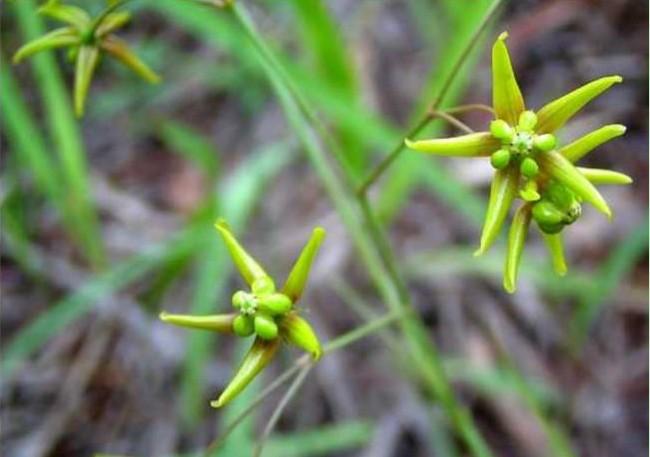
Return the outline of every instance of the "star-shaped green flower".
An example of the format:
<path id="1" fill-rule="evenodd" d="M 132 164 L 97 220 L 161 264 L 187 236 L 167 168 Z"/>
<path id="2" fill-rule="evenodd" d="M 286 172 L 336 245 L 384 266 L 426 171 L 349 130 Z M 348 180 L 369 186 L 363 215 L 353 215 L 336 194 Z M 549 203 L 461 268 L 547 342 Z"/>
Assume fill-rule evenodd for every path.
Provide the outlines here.
<path id="1" fill-rule="evenodd" d="M 491 122 L 489 131 L 469 134 L 458 137 L 417 141 L 404 140 L 407 146 L 417 151 L 441 155 L 471 157 L 489 156 L 495 171 L 479 247 L 475 255 L 483 254 L 495 241 L 514 201 L 518 197 L 524 201 L 516 212 L 510 229 L 504 275 L 504 288 L 511 293 L 515 291 L 518 268 L 530 222 L 534 218 L 543 235 L 552 257 L 555 270 L 562 275 L 567 273 L 560 231 L 580 217 L 582 201 L 586 201 L 611 218 L 611 210 L 594 184 L 628 184 L 633 181 L 627 176 L 613 171 L 576 167 L 572 164 L 598 146 L 625 133 L 625 127 L 617 124 L 607 125 L 580 138 L 568 145 L 558 148 L 553 134 L 591 100 L 622 80 L 621 76 L 608 76 L 593 81 L 547 104 L 536 112 L 527 110 L 512 67 L 505 41 L 508 35 L 505 31 L 497 39 L 492 48 L 493 104 L 496 119 Z"/>
<path id="2" fill-rule="evenodd" d="M 322 354 L 322 348 L 317 336 L 309 323 L 299 315 L 299 311 L 295 306 L 305 287 L 313 260 L 319 249 L 325 235 L 325 229 L 318 227 L 314 229 L 312 235 L 296 261 L 282 289 L 277 291 L 273 280 L 255 260 L 250 256 L 233 235 L 224 221 L 218 221 L 215 226 L 221 235 L 237 268 L 245 281 L 249 285 L 250 291 L 239 290 L 232 296 L 232 304 L 237 311 L 233 313 L 204 316 L 180 315 L 162 312 L 159 318 L 165 322 L 181 326 L 234 334 L 241 337 L 255 336 L 255 340 L 234 377 L 216 401 L 210 402 L 213 407 L 221 407 L 230 401 L 244 389 L 270 362 L 283 341 L 294 345 L 308 352 L 314 360 L 318 360 Z"/>
<path id="3" fill-rule="evenodd" d="M 41 14 L 69 25 L 56 29 L 23 45 L 15 54 L 13 58 L 14 64 L 40 51 L 65 47 L 69 48 L 69 56 L 75 61 L 74 104 L 75 113 L 79 118 L 83 115 L 86 98 L 94 72 L 102 54 L 108 54 L 122 63 L 150 83 L 158 83 L 161 78 L 132 52 L 124 42 L 112 33 L 130 21 L 130 14 L 126 12 L 113 12 L 117 7 L 121 6 L 121 2 L 117 2 L 108 7 L 99 15 L 93 19 L 83 10 L 75 6 L 60 4 L 57 0 L 48 2 L 37 11 Z"/>

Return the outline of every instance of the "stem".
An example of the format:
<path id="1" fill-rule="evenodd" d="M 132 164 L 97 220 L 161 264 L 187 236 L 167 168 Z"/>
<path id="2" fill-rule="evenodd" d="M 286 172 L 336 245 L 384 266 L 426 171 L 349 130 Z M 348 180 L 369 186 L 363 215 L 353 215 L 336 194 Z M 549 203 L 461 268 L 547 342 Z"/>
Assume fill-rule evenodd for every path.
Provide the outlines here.
<path id="1" fill-rule="evenodd" d="M 444 81 L 439 93 L 433 100 L 428 110 L 416 125 L 406 134 L 406 138 L 412 138 L 422 131 L 434 118 L 431 113 L 437 110 L 445 98 L 454 79 L 467 58 L 477 43 L 480 36 L 487 26 L 489 22 L 495 14 L 503 0 L 495 0 L 490 7 L 474 32 L 466 46 Z M 404 142 L 401 140 L 391 151 L 370 173 L 359 188 L 357 194 L 362 196 L 366 194 L 369 188 L 390 166 L 400 155 L 404 148 Z"/>

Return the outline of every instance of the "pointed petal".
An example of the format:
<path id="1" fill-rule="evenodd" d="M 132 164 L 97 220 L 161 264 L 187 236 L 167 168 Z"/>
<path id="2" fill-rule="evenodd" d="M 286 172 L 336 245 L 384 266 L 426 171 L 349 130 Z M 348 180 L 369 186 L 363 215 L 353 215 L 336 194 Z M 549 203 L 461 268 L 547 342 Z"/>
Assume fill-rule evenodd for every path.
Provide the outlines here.
<path id="1" fill-rule="evenodd" d="M 492 51 L 492 76 L 493 98 L 493 105 L 498 119 L 502 119 L 512 126 L 517 125 L 521 113 L 525 111 L 525 104 L 513 70 L 507 47 L 505 41 L 508 35 L 507 32 L 503 32 L 494 43 Z"/>
<path id="2" fill-rule="evenodd" d="M 81 46 L 78 52 L 75 76 L 74 99 L 75 112 L 78 117 L 83 117 L 85 102 L 95 69 L 99 60 L 99 49 L 94 46 Z"/>
<path id="3" fill-rule="evenodd" d="M 405 139 L 405 143 L 408 148 L 421 152 L 431 153 L 436 155 L 469 157 L 480 156 L 488 156 L 497 150 L 501 145 L 500 141 L 487 132 L 480 132 L 457 137 L 416 141 Z"/>
<path id="4" fill-rule="evenodd" d="M 550 151 L 537 156 L 538 163 L 546 173 L 561 183 L 605 214 L 609 218 L 613 217 L 611 211 L 607 203 L 595 187 L 562 155 L 556 151 Z"/>
<path id="5" fill-rule="evenodd" d="M 81 30 L 89 26 L 91 20 L 88 14 L 81 8 L 71 5 L 66 5 L 51 3 L 44 5 L 38 9 L 38 13 L 43 15 L 69 24 L 73 26 L 78 30 Z"/>
<path id="6" fill-rule="evenodd" d="M 221 235 L 228 249 L 232 259 L 243 278 L 251 287 L 256 280 L 268 281 L 270 279 L 268 275 L 263 269 L 248 253 L 241 245 L 233 235 L 225 221 L 221 220 L 216 222 L 215 227 Z"/>
<path id="7" fill-rule="evenodd" d="M 314 360 L 318 360 L 322 354 L 322 348 L 319 340 L 315 332 L 310 324 L 296 313 L 292 312 L 282 319 L 281 324 L 281 333 L 288 342 L 309 353 Z"/>
<path id="8" fill-rule="evenodd" d="M 512 293 L 516 290 L 516 286 L 520 261 L 523 251 L 527 234 L 531 219 L 531 204 L 523 204 L 516 212 L 509 232 L 505 266 L 504 272 L 503 285 L 507 292 Z"/>
<path id="9" fill-rule="evenodd" d="M 538 120 L 536 131 L 537 134 L 548 133 L 552 133 L 563 126 L 568 120 L 590 101 L 601 94 L 612 86 L 613 84 L 622 82 L 622 77 L 616 75 L 601 78 L 591 82 L 547 104 L 537 112 Z"/>
<path id="10" fill-rule="evenodd" d="M 280 345 L 280 337 L 270 341 L 257 338 L 243 360 L 237 372 L 216 401 L 211 402 L 211 406 L 218 408 L 223 406 L 229 402 L 239 394 L 271 361 Z"/>
<path id="11" fill-rule="evenodd" d="M 487 251 L 497 237 L 500 231 L 504 221 L 516 196 L 519 182 L 519 173 L 516 166 L 496 171 L 492 182 L 488 206 L 485 217 L 485 220 L 481 236 L 480 246 L 474 255 L 482 255 Z"/>
<path id="12" fill-rule="evenodd" d="M 52 31 L 23 45 L 13 56 L 13 63 L 17 64 L 23 59 L 41 51 L 75 45 L 79 43 L 79 38 L 74 29 L 70 27 L 64 27 Z"/>
<path id="13" fill-rule="evenodd" d="M 577 167 L 578 171 L 591 183 L 594 185 L 621 185 L 630 184 L 633 182 L 632 178 L 622 173 L 604 169 Z"/>
<path id="14" fill-rule="evenodd" d="M 233 322 L 237 315 L 237 313 L 201 316 L 176 314 L 170 314 L 163 311 L 160 313 L 159 317 L 163 322 L 184 327 L 214 331 L 222 333 L 233 333 Z"/>
<path id="15" fill-rule="evenodd" d="M 95 32 L 96 37 L 100 38 L 122 27 L 129 22 L 131 18 L 131 13 L 125 12 L 119 12 L 108 14 L 102 21 L 97 28 Z"/>
<path id="16" fill-rule="evenodd" d="M 123 41 L 113 36 L 110 36 L 100 41 L 101 48 L 129 68 L 134 72 L 147 81 L 153 84 L 160 82 L 160 77 L 152 70 L 130 50 Z"/>
<path id="17" fill-rule="evenodd" d="M 571 143 L 559 149 L 559 152 L 567 158 L 570 162 L 575 163 L 592 150 L 610 140 L 623 135 L 626 131 L 626 127 L 619 124 L 610 124 L 602 127 L 585 135 Z"/>
<path id="18" fill-rule="evenodd" d="M 321 245 L 326 233 L 324 229 L 320 227 L 316 227 L 313 231 L 311 237 L 302 250 L 292 269 L 282 290 L 283 293 L 291 299 L 293 303 L 297 302 L 303 291 L 309 275 L 313 260 Z"/>
<path id="19" fill-rule="evenodd" d="M 558 275 L 563 276 L 567 273 L 567 268 L 564 253 L 563 242 L 561 233 L 553 234 L 549 234 L 541 232 L 552 259 L 552 264 L 555 271 Z"/>

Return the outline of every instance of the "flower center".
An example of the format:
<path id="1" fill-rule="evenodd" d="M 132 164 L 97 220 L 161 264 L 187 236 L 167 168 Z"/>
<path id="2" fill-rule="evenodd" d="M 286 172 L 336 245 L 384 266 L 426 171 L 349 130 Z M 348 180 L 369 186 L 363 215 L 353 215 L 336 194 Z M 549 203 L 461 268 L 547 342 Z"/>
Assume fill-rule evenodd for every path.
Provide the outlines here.
<path id="1" fill-rule="evenodd" d="M 242 314 L 252 316 L 257 312 L 258 308 L 258 301 L 257 297 L 253 294 L 243 291 L 238 291 L 233 297 L 233 306 L 239 309 Z"/>
<path id="2" fill-rule="evenodd" d="M 512 140 L 510 144 L 510 149 L 512 153 L 519 154 L 528 154 L 532 151 L 533 145 L 533 135 L 527 132 L 516 132 L 513 136 Z"/>

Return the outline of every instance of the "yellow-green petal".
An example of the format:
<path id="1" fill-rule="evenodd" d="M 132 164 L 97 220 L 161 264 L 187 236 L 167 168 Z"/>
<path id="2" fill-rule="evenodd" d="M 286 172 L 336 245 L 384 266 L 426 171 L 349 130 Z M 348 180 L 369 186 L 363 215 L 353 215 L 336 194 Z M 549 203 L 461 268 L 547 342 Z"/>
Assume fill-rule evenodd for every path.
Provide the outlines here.
<path id="1" fill-rule="evenodd" d="M 559 149 L 559 152 L 567 158 L 570 162 L 575 163 L 592 150 L 608 141 L 620 136 L 626 132 L 626 127 L 619 124 L 610 124 L 602 127 L 583 136 L 571 143 Z"/>
<path id="2" fill-rule="evenodd" d="M 160 77 L 152 70 L 136 55 L 129 49 L 125 42 L 113 36 L 109 36 L 100 41 L 100 45 L 103 50 L 119 61 L 141 77 L 147 81 L 154 84 L 160 82 Z"/>
<path id="3" fill-rule="evenodd" d="M 509 232 L 503 282 L 503 286 L 507 292 L 512 293 L 516 290 L 516 286 L 520 262 L 524 247 L 531 219 L 531 205 L 527 203 L 521 206 L 516 212 Z"/>
<path id="4" fill-rule="evenodd" d="M 517 167 L 507 167 L 507 168 L 496 171 L 492 181 L 489 200 L 481 236 L 479 249 L 475 253 L 477 256 L 485 253 L 493 243 L 497 237 L 508 214 L 510 208 L 516 196 L 519 182 L 519 172 Z"/>
<path id="5" fill-rule="evenodd" d="M 170 314 L 164 311 L 160 313 L 159 317 L 163 322 L 179 326 L 214 331 L 224 333 L 233 333 L 233 322 L 237 315 L 233 313 L 229 314 L 225 314 L 201 316 L 177 314 Z"/>
<path id="6" fill-rule="evenodd" d="M 491 133 L 487 132 L 479 132 L 456 137 L 416 141 L 405 139 L 405 143 L 407 147 L 416 151 L 446 156 L 458 156 L 465 157 L 488 156 L 500 148 L 501 144 L 499 140 L 493 137 Z"/>
<path id="7" fill-rule="evenodd" d="M 94 46 L 80 46 L 77 57 L 75 74 L 74 101 L 75 112 L 78 117 L 83 116 L 85 103 L 94 72 L 99 60 L 99 49 Z"/>
<path id="8" fill-rule="evenodd" d="M 583 174 L 580 173 L 575 166 L 570 163 L 564 156 L 556 151 L 549 151 L 549 152 L 537 155 L 537 159 L 541 168 L 550 176 L 570 189 L 575 193 L 591 204 L 611 219 L 612 213 L 608 205 L 602 196 Z"/>
<path id="9" fill-rule="evenodd" d="M 233 378 L 216 401 L 211 401 L 211 406 L 218 408 L 224 406 L 238 395 L 269 363 L 272 360 L 280 345 L 280 338 L 267 341 L 260 338 L 256 338 L 252 346 L 244 358 L 239 368 Z"/>
<path id="10" fill-rule="evenodd" d="M 95 36 L 100 38 L 122 27 L 129 22 L 131 18 L 131 14 L 127 12 L 123 11 L 109 14 L 105 17 L 97 27 L 95 31 Z"/>
<path id="11" fill-rule="evenodd" d="M 563 276 L 567 273 L 567 269 L 564 252 L 562 236 L 561 233 L 553 234 L 549 234 L 541 232 L 546 245 L 551 256 L 552 263 L 554 270 L 558 275 Z"/>
<path id="12" fill-rule="evenodd" d="M 622 185 L 631 184 L 633 181 L 631 177 L 622 173 L 604 169 L 577 167 L 578 171 L 591 183 L 594 185 Z"/>
<path id="13" fill-rule="evenodd" d="M 288 342 L 309 353 L 315 361 L 321 357 L 323 351 L 319 340 L 315 332 L 310 324 L 296 313 L 294 312 L 284 317 L 280 323 L 281 329 L 281 333 Z"/>
<path id="14" fill-rule="evenodd" d="M 38 9 L 38 13 L 43 15 L 69 24 L 80 30 L 82 30 L 90 25 L 90 16 L 82 9 L 73 5 L 64 5 L 51 2 L 45 5 L 44 5 Z"/>
<path id="15" fill-rule="evenodd" d="M 13 56 L 13 63 L 17 64 L 23 59 L 41 51 L 75 45 L 79 43 L 79 37 L 76 32 L 72 27 L 63 27 L 52 31 L 23 45 Z"/>
<path id="16" fill-rule="evenodd" d="M 615 75 L 601 78 L 591 82 L 547 104 L 537 112 L 538 122 L 536 129 L 536 133 L 540 134 L 545 133 L 552 133 L 563 126 L 568 120 L 590 101 L 601 94 L 608 89 L 614 84 L 622 82 L 622 77 Z"/>
<path id="17" fill-rule="evenodd" d="M 215 222 L 215 227 L 221 235 L 227 247 L 232 259 L 243 278 L 250 287 L 258 279 L 266 280 L 269 276 L 259 264 L 254 260 L 237 240 L 230 230 L 226 222 L 222 220 Z"/>
<path id="18" fill-rule="evenodd" d="M 290 273 L 282 290 L 283 294 L 289 297 L 294 304 L 301 296 L 305 287 L 314 258 L 318 251 L 326 234 L 325 230 L 320 227 L 316 227 L 313 231 L 311 237 L 302 250 Z"/>
<path id="19" fill-rule="evenodd" d="M 502 119 L 511 125 L 517 125 L 521 113 L 525 111 L 525 103 L 518 84 L 516 78 L 505 41 L 508 36 L 507 32 L 503 32 L 494 43 L 492 50 L 492 72 L 493 106 L 498 119 Z"/>

